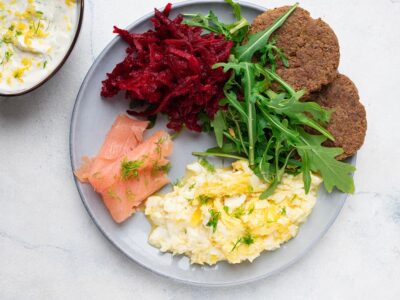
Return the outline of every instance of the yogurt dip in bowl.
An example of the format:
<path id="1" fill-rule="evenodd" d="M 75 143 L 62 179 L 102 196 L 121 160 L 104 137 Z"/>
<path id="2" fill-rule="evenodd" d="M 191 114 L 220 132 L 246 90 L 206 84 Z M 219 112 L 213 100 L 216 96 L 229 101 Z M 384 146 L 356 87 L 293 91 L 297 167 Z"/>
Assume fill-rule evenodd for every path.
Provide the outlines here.
<path id="1" fill-rule="evenodd" d="M 37 88 L 54 75 L 62 66 L 71 52 L 79 35 L 83 17 L 83 0 L 0 0 L 0 96 L 15 96 L 27 93 Z"/>

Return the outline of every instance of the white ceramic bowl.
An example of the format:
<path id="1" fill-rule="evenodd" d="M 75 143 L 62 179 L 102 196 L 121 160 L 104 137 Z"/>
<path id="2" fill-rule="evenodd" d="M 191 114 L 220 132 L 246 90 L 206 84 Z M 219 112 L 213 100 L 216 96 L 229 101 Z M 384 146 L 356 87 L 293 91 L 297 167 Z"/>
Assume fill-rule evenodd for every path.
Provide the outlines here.
<path id="1" fill-rule="evenodd" d="M 0 91 L 0 96 L 5 97 L 11 97 L 23 95 L 28 93 L 40 87 L 54 76 L 62 67 L 67 60 L 73 49 L 74 48 L 80 33 L 83 21 L 84 11 L 84 0 L 78 0 L 77 3 L 78 14 L 77 23 L 73 25 L 75 25 L 75 30 L 74 35 L 72 41 L 63 57 L 58 64 L 50 73 L 37 83 L 34 86 L 26 88 L 26 89 L 13 92 Z M 60 0 L 55 0 L 58 1 Z"/>

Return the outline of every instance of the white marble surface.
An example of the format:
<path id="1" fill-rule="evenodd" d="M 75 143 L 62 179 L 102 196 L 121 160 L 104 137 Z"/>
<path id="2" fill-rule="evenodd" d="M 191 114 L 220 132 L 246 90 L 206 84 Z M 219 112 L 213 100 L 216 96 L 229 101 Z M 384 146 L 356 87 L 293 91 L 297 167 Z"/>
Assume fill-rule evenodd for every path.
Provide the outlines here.
<path id="1" fill-rule="evenodd" d="M 123 255 L 106 240 L 92 222 L 82 205 L 74 184 L 70 167 L 68 141 L 70 116 L 77 92 L 85 74 L 94 59 L 113 36 L 111 30 L 114 24 L 124 27 L 156 6 L 163 6 L 165 2 L 160 0 L 133 1 L 129 0 L 87 0 L 84 26 L 78 44 L 66 65 L 53 79 L 40 89 L 24 97 L 0 100 L 0 299 L 247 299 L 400 299 L 400 189 L 399 185 L 400 155 L 400 97 L 400 0 L 342 0 L 330 1 L 303 0 L 300 4 L 311 11 L 314 16 L 321 16 L 334 28 L 340 40 L 342 56 L 340 70 L 355 80 L 368 113 L 369 128 L 365 145 L 358 157 L 358 171 L 355 177 L 358 192 L 349 198 L 341 214 L 332 228 L 319 244 L 300 262 L 277 276 L 244 286 L 218 289 L 197 288 L 169 281 L 142 269 Z M 269 1 L 253 0 L 252 2 L 271 7 L 289 3 L 286 1 Z"/>

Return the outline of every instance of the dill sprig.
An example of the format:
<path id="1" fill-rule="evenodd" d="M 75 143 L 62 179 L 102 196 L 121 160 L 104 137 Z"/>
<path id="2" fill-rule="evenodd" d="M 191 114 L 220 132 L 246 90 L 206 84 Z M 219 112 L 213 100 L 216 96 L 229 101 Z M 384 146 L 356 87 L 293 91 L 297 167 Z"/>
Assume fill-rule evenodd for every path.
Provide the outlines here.
<path id="1" fill-rule="evenodd" d="M 139 168 L 143 165 L 144 161 L 142 160 L 132 160 L 130 161 L 126 159 L 124 159 L 121 163 L 121 176 L 123 180 L 128 180 L 132 178 L 138 178 L 139 176 Z"/>

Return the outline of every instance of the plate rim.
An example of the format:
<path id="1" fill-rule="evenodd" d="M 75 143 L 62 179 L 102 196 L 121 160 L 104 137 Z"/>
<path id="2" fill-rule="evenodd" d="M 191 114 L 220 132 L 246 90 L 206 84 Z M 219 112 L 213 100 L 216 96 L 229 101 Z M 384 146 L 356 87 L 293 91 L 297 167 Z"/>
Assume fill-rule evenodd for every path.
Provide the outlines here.
<path id="1" fill-rule="evenodd" d="M 83 98 L 82 95 L 88 84 L 90 78 L 94 72 L 94 70 L 111 48 L 117 43 L 120 38 L 116 36 L 109 42 L 96 58 L 87 72 L 77 94 L 73 108 L 70 120 L 69 147 L 71 167 L 72 175 L 81 200 L 88 214 L 98 229 L 109 242 L 128 258 L 142 268 L 152 273 L 175 282 L 200 287 L 224 287 L 237 286 L 262 280 L 280 273 L 301 260 L 309 253 L 330 229 L 342 210 L 349 194 L 346 194 L 341 203 L 340 207 L 327 224 L 326 228 L 313 238 L 312 242 L 300 253 L 295 257 L 275 270 L 261 275 L 238 281 L 232 281 L 225 283 L 206 283 L 188 279 L 182 279 L 173 277 L 166 273 L 150 268 L 130 254 L 122 247 L 113 241 L 112 237 L 108 234 L 94 216 L 89 208 L 78 180 L 74 174 L 76 167 L 74 161 L 73 146 L 74 130 L 76 123 L 76 112 L 79 105 Z M 173 3 L 173 8 L 179 8 L 193 4 L 206 4 L 225 3 L 225 0 L 186 0 Z M 129 30 L 134 27 L 153 16 L 154 12 L 149 12 L 128 25 L 125 29 Z M 264 7 L 247 1 L 238 1 L 240 5 L 263 11 L 268 9 Z M 352 164 L 356 166 L 357 156 L 352 157 Z"/>

